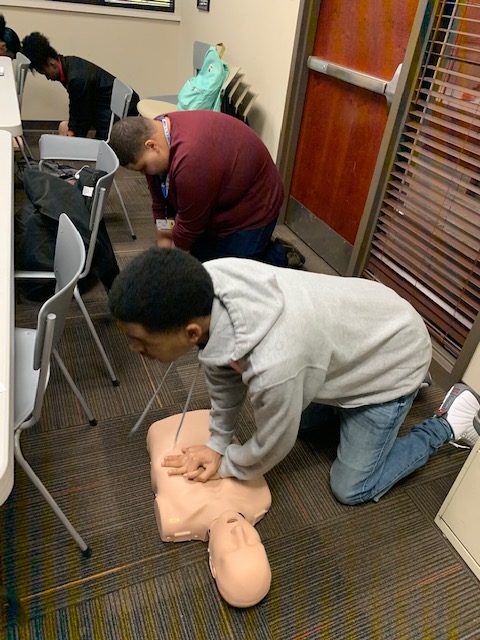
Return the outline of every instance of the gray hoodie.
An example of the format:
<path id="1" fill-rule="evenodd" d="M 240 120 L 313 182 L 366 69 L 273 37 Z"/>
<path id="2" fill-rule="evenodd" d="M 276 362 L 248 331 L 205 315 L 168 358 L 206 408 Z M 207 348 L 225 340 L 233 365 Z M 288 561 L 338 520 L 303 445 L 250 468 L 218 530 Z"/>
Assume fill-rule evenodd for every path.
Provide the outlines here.
<path id="1" fill-rule="evenodd" d="M 204 263 L 213 281 L 215 296 L 212 310 L 208 342 L 198 357 L 204 365 L 211 402 L 209 447 L 223 455 L 219 473 L 222 477 L 233 476 L 244 480 L 265 473 L 286 456 L 295 443 L 302 410 L 313 402 L 348 408 L 387 402 L 416 391 L 427 373 L 431 357 L 431 341 L 423 320 L 410 304 L 386 286 L 365 279 L 330 276 L 274 267 L 250 260 L 225 258 Z M 232 443 L 236 420 L 247 392 L 253 407 L 256 426 L 255 434 L 244 444 Z"/>

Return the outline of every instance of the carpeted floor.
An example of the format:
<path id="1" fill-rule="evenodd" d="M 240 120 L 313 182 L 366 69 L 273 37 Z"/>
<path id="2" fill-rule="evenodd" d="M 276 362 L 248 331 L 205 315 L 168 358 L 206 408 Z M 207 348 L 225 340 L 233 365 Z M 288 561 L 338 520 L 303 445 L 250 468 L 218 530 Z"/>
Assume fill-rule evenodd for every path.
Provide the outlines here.
<path id="1" fill-rule="evenodd" d="M 108 317 L 105 292 L 98 286 L 84 297 L 120 381 L 120 387 L 112 387 L 77 308 L 73 303 L 60 352 L 98 420 L 98 426 L 91 427 L 54 363 L 41 423 L 23 435 L 23 448 L 27 459 L 92 548 L 92 557 L 86 560 L 20 468 L 16 468 L 15 489 L 0 510 L 5 638 L 19 640 L 80 640 L 275 639 L 284 640 L 331 639 L 352 640 L 480 638 L 480 591 L 478 582 L 434 524 L 434 517 L 468 454 L 447 445 L 424 468 L 398 485 L 376 504 L 353 507 L 339 505 L 329 492 L 328 472 L 335 453 L 335 433 L 324 434 L 323 441 L 298 441 L 290 455 L 266 476 L 272 495 L 272 509 L 257 526 L 269 558 L 273 577 L 271 591 L 262 603 L 248 610 L 233 609 L 221 599 L 209 572 L 205 542 L 162 543 L 155 524 L 145 436 L 149 423 L 181 410 L 197 364 L 194 353 L 179 360 L 141 430 L 132 439 L 127 436 L 166 368 L 129 352 L 126 341 Z M 115 194 L 111 194 L 105 217 L 120 266 L 154 241 L 148 194 L 143 177 L 121 170 L 118 181 L 139 239 L 132 242 Z M 444 394 L 436 385 L 420 393 L 404 429 L 432 414 Z M 17 310 L 17 325 L 33 325 L 38 307 L 20 301 Z M 209 407 L 204 381 L 197 381 L 191 409 Z M 253 428 L 252 411 L 246 406 L 241 417 L 240 436 L 245 439 Z"/>

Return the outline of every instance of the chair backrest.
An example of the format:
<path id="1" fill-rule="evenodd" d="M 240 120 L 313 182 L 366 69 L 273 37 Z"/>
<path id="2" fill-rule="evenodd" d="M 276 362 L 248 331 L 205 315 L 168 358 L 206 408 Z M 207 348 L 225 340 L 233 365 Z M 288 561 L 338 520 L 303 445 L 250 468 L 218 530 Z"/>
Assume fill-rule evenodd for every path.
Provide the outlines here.
<path id="1" fill-rule="evenodd" d="M 113 150 L 106 142 L 92 139 L 63 136 L 48 134 L 43 134 L 39 140 L 40 169 L 44 160 L 86 161 L 91 162 L 95 161 L 95 168 L 107 172 L 96 183 L 92 197 L 92 201 L 89 226 L 90 232 L 90 240 L 83 272 L 81 273 L 80 278 L 84 278 L 90 271 L 100 223 L 103 216 L 104 206 L 116 172 L 119 167 L 119 161 Z"/>
<path id="2" fill-rule="evenodd" d="M 195 75 L 199 72 L 203 64 L 204 59 L 207 52 L 211 44 L 199 41 L 194 41 L 193 46 L 193 70 Z"/>
<path id="3" fill-rule="evenodd" d="M 41 134 L 39 141 L 39 148 L 40 170 L 44 160 L 75 160 L 89 162 L 94 162 L 97 158 L 99 146 L 99 141 L 92 138 L 71 137 L 54 134 Z"/>
<path id="4" fill-rule="evenodd" d="M 48 317 L 53 315 L 55 319 L 52 341 L 50 351 L 55 348 L 63 332 L 66 316 L 73 294 L 74 289 L 85 264 L 85 247 L 80 234 L 66 214 L 62 214 L 59 219 L 58 231 L 57 235 L 54 260 L 54 269 L 56 280 L 56 289 L 54 295 L 43 304 L 38 314 L 37 330 L 34 354 L 34 369 L 39 369 L 42 363 L 42 355 L 44 360 L 48 354 L 48 362 L 51 353 L 45 354 L 45 342 Z"/>
<path id="5" fill-rule="evenodd" d="M 130 105 L 132 94 L 133 96 L 133 89 L 117 78 L 115 78 L 112 91 L 110 106 L 112 112 L 107 140 L 109 140 L 111 131 L 115 118 L 116 117 L 121 119 L 127 116 Z"/>
<path id="6" fill-rule="evenodd" d="M 15 60 L 16 64 L 15 73 L 15 80 L 19 106 L 21 108 L 25 84 L 27 73 L 31 64 L 30 59 L 20 52 L 17 52 Z"/>
<path id="7" fill-rule="evenodd" d="M 90 223 L 91 235 L 85 263 L 85 267 L 80 277 L 81 278 L 85 277 L 89 273 L 95 250 L 99 227 L 102 218 L 107 197 L 113 182 L 115 174 L 119 167 L 119 161 L 113 149 L 104 141 L 99 141 L 99 145 L 95 168 L 107 172 L 96 183 L 94 190 L 91 210 Z"/>

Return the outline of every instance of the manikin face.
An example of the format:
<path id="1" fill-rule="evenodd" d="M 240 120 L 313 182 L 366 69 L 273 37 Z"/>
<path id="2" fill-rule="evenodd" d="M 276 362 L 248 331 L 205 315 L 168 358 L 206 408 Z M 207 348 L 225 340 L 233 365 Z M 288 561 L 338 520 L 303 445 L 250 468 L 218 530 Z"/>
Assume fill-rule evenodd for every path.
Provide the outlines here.
<path id="1" fill-rule="evenodd" d="M 230 556 L 244 553 L 248 553 L 248 549 L 261 545 L 260 537 L 255 529 L 241 514 L 231 511 L 227 511 L 220 516 L 212 528 L 217 536 L 215 549 L 216 559 L 220 562 L 227 561 Z"/>
<path id="2" fill-rule="evenodd" d="M 48 58 L 47 64 L 42 67 L 39 71 L 39 73 L 45 76 L 48 80 L 52 81 L 56 81 L 60 80 L 60 63 L 58 59 L 52 58 Z"/>
<path id="3" fill-rule="evenodd" d="M 173 332 L 151 332 L 146 329 L 141 324 L 118 321 L 118 325 L 127 336 L 130 350 L 152 359 L 167 363 L 175 361 L 182 355 L 188 352 L 198 343 L 201 333 L 199 325 L 192 323 L 177 331 Z"/>
<path id="4" fill-rule="evenodd" d="M 209 562 L 211 571 L 221 595 L 233 606 L 244 607 L 252 606 L 260 601 L 268 592 L 271 582 L 271 572 L 265 550 L 254 527 L 239 514 L 228 510 L 212 523 L 210 530 L 209 545 Z"/>

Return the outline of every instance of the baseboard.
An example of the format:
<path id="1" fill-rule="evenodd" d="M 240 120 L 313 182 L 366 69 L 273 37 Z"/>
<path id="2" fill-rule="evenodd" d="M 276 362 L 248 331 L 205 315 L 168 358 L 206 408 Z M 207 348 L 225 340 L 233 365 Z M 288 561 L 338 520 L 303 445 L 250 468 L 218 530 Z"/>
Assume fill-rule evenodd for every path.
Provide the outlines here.
<path id="1" fill-rule="evenodd" d="M 50 121 L 28 120 L 22 120 L 22 126 L 24 131 L 57 131 L 60 121 Z"/>

